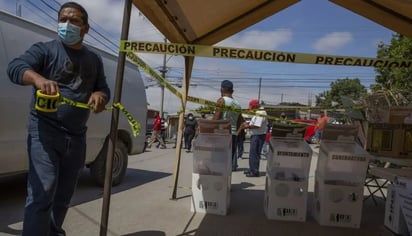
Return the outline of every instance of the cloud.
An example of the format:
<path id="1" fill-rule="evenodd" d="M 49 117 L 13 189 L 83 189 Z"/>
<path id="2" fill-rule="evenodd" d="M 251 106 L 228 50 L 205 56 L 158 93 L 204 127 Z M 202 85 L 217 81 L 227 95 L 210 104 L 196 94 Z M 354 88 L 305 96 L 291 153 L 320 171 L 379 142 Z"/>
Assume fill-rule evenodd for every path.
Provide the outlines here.
<path id="1" fill-rule="evenodd" d="M 314 43 L 313 48 L 318 51 L 324 53 L 329 53 L 334 52 L 342 48 L 353 40 L 352 34 L 349 32 L 332 32 L 334 33 L 330 33 L 323 37 L 319 39 Z"/>
<path id="2" fill-rule="evenodd" d="M 290 42 L 292 38 L 292 34 L 291 30 L 287 29 L 279 29 L 274 31 L 263 31 L 255 30 L 247 31 L 243 33 L 237 34 L 229 38 L 222 41 L 219 45 L 222 46 L 229 46 L 243 48 L 259 49 L 272 50 L 278 48 L 282 45 Z"/>

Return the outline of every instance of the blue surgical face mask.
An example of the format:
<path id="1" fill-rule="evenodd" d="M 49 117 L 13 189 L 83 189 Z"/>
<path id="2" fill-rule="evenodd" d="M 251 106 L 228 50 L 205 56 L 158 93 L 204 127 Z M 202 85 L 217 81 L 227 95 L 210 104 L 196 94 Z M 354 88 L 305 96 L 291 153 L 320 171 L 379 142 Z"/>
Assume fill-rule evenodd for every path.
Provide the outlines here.
<path id="1" fill-rule="evenodd" d="M 58 33 L 59 37 L 63 43 L 70 46 L 75 44 L 79 42 L 81 40 L 81 36 L 80 35 L 81 28 L 75 25 L 68 23 L 59 23 L 58 26 Z"/>

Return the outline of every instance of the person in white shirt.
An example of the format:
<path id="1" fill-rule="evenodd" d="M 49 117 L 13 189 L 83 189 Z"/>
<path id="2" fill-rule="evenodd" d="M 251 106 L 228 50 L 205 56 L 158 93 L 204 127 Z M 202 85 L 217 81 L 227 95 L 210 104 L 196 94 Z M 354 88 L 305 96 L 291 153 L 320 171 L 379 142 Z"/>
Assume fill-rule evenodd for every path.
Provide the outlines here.
<path id="1" fill-rule="evenodd" d="M 259 109 L 259 101 L 256 99 L 254 99 L 249 102 L 249 109 L 252 110 L 258 109 L 255 116 L 253 116 L 249 123 L 250 124 L 245 123 L 241 126 L 244 128 L 248 128 L 251 135 L 250 141 L 249 162 L 249 169 L 244 172 L 247 177 L 259 177 L 259 170 L 261 155 L 262 148 L 265 141 L 267 125 L 266 112 L 261 106 Z"/>

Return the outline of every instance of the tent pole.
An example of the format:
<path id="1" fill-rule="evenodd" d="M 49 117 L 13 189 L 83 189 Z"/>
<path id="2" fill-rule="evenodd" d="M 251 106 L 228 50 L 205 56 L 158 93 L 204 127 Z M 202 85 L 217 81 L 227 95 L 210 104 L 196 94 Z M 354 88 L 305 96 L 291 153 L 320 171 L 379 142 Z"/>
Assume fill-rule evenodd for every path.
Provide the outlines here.
<path id="1" fill-rule="evenodd" d="M 179 118 L 178 133 L 176 147 L 176 156 L 175 167 L 173 175 L 174 175 L 173 190 L 171 200 L 176 200 L 178 181 L 180 168 L 181 154 L 182 140 L 184 124 L 184 119 L 187 99 L 190 82 L 191 75 L 194 61 L 194 57 L 190 57 L 186 56 L 184 57 L 185 61 L 185 71 L 182 89 L 182 103 Z"/>
<path id="2" fill-rule="evenodd" d="M 101 219 L 100 228 L 100 236 L 106 236 L 108 229 L 108 223 L 110 204 L 111 191 L 112 183 L 112 175 L 113 159 L 114 153 L 117 137 L 117 131 L 119 115 L 119 109 L 115 108 L 112 112 L 110 135 L 108 144 L 108 151 L 107 155 L 106 164 L 104 186 L 103 199 Z M 125 63 L 126 59 L 126 52 L 119 52 L 117 69 L 116 78 L 115 90 L 113 99 L 113 103 L 119 103 L 121 100 L 121 96 Z M 132 0 L 125 0 L 122 28 L 121 36 L 121 40 L 127 40 L 128 38 L 132 4 Z"/>

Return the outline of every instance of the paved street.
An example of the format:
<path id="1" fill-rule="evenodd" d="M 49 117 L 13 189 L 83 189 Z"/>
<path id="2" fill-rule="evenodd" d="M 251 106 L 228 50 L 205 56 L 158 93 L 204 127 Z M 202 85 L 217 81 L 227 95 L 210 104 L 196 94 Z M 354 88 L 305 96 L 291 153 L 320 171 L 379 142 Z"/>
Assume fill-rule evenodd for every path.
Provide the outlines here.
<path id="1" fill-rule="evenodd" d="M 177 196 L 177 200 L 171 200 L 175 159 L 175 149 L 171 149 L 172 144 L 168 144 L 168 149 L 159 149 L 153 148 L 141 155 L 129 156 L 129 168 L 124 183 L 112 189 L 111 204 L 108 235 L 117 236 L 121 235 L 150 236 L 175 235 L 220 235 L 224 236 L 233 235 L 239 236 L 272 235 L 331 235 L 335 236 L 344 235 L 393 235 L 383 226 L 384 208 L 384 202 L 380 201 L 376 207 L 370 199 L 364 203 L 362 223 L 360 229 L 342 228 L 321 226 L 311 217 L 311 201 L 313 197 L 313 167 L 310 174 L 308 214 L 307 222 L 290 222 L 270 220 L 266 219 L 263 210 L 263 204 L 265 181 L 265 177 L 251 178 L 244 177 L 243 171 L 249 166 L 246 152 L 243 159 L 239 161 L 240 170 L 232 174 L 232 183 L 230 212 L 227 216 L 223 216 L 195 213 L 190 212 L 191 189 L 192 153 L 182 152 L 181 168 Z M 82 236 L 99 235 L 103 190 L 95 186 L 86 168 L 82 175 L 65 222 L 64 226 L 69 236 Z M 23 208 L 25 197 L 25 176 L 0 180 L 2 191 L 0 198 L 0 235 L 21 235 Z M 261 174 L 263 175 L 267 163 L 264 159 L 261 163 Z M 312 160 L 312 167 L 316 166 L 317 155 L 315 151 Z M 245 151 L 249 148 L 246 142 Z"/>

